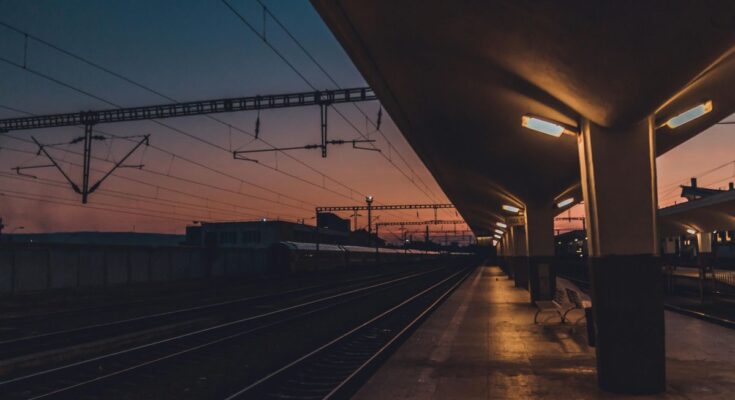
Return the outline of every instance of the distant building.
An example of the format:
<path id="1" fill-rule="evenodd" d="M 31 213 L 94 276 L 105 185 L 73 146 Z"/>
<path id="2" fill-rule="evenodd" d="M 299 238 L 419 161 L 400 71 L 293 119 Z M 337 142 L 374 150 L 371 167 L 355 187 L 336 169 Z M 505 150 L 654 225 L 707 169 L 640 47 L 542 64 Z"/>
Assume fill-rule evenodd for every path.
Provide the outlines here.
<path id="1" fill-rule="evenodd" d="M 317 213 L 317 224 L 320 229 L 329 229 L 337 231 L 346 232 L 350 232 L 350 219 L 344 219 L 333 213 Z"/>
<path id="2" fill-rule="evenodd" d="M 317 239 L 316 226 L 283 221 L 244 221 L 242 222 L 221 222 L 203 223 L 199 226 L 188 226 L 186 230 L 187 234 L 186 243 L 190 245 L 199 245 L 207 247 L 266 247 L 274 243 L 282 241 L 289 241 L 315 243 Z M 338 244 L 347 244 L 349 232 L 325 228 L 319 228 L 319 243 Z"/>
<path id="3" fill-rule="evenodd" d="M 689 186 L 681 185 L 681 197 L 685 198 L 689 201 L 692 201 L 706 197 L 707 197 L 725 192 L 725 190 L 699 187 L 697 185 L 697 178 L 691 178 L 691 185 Z M 735 190 L 732 181 L 729 185 L 728 190 Z"/>

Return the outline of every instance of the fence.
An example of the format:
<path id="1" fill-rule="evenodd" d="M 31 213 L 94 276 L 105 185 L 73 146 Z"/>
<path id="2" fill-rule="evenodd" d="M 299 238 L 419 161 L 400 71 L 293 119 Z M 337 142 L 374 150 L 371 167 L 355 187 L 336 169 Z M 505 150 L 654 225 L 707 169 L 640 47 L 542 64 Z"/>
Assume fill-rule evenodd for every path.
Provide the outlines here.
<path id="1" fill-rule="evenodd" d="M 264 274 L 266 267 L 266 253 L 265 249 L 239 248 L 228 248 L 206 249 L 190 247 L 162 247 L 30 244 L 2 244 L 0 248 L 0 294 L 6 294 L 67 288 L 96 287 L 151 282 L 158 282 L 215 277 L 244 276 Z"/>

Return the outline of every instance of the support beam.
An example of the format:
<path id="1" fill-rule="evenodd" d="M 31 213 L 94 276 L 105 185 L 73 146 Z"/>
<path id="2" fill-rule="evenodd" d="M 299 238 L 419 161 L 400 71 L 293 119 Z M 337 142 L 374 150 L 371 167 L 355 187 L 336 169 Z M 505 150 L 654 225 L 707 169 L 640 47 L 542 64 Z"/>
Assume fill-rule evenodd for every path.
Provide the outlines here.
<path id="1" fill-rule="evenodd" d="M 153 105 L 149 106 L 132 107 L 59 114 L 0 119 L 0 132 L 19 130 L 51 128 L 70 126 L 126 122 L 232 112 L 308 106 L 369 101 L 378 100 L 371 88 L 366 87 L 308 92 L 243 97 Z"/>
<path id="2" fill-rule="evenodd" d="M 93 124 L 86 124 L 83 145 L 84 146 L 83 153 L 83 171 L 82 194 L 82 203 L 86 204 L 88 200 L 89 190 L 89 177 L 90 173 L 91 151 Z"/>
<path id="3" fill-rule="evenodd" d="M 649 117 L 639 123 L 625 128 L 608 129 L 583 119 L 578 142 L 582 187 L 588 221 L 587 228 L 593 308 L 596 337 L 598 383 L 603 390 L 619 393 L 644 394 L 656 393 L 665 390 L 665 357 L 664 324 L 660 266 L 657 257 L 656 222 L 656 207 L 655 134 L 653 117 Z"/>

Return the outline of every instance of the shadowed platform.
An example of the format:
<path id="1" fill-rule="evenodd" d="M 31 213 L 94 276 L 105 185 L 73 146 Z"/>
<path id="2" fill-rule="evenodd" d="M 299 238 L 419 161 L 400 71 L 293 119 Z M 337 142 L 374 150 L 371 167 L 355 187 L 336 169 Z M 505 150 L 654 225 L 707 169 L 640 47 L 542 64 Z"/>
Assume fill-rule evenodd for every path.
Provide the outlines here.
<path id="1" fill-rule="evenodd" d="M 544 398 L 553 399 L 586 398 L 615 398 L 619 396 L 599 391 L 596 380 L 594 348 L 587 346 L 584 318 L 577 324 L 561 325 L 549 315 L 549 319 L 540 325 L 533 325 L 534 306 L 529 303 L 529 293 L 516 287 L 497 267 L 481 267 L 439 308 L 357 393 L 355 399 L 511 399 Z M 666 312 L 667 392 L 656 396 L 624 396 L 630 398 L 681 399 L 728 399 L 735 391 L 735 331 L 692 318 Z M 583 317 L 583 312 L 575 311 L 570 314 L 573 321 Z"/>

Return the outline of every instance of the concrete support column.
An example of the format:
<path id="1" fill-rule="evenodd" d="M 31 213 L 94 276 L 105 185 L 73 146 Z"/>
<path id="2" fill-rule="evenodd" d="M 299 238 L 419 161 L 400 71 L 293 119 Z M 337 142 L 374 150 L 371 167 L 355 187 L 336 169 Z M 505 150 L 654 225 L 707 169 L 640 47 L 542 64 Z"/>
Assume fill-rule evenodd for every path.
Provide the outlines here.
<path id="1" fill-rule="evenodd" d="M 664 240 L 663 251 L 664 249 L 664 254 L 668 255 L 672 255 L 676 253 L 676 238 L 672 237 L 666 237 Z"/>
<path id="2" fill-rule="evenodd" d="M 676 254 L 676 237 L 667 237 L 662 239 L 662 252 L 663 250 L 662 259 L 668 263 L 672 261 Z"/>
<path id="3" fill-rule="evenodd" d="M 597 372 L 599 386 L 604 390 L 618 393 L 647 394 L 665 391 L 665 356 L 664 323 L 660 265 L 657 257 L 656 210 L 655 132 L 653 116 L 633 126 L 613 129 L 600 127 L 589 121 L 582 121 L 578 144 L 582 186 L 587 218 L 587 228 L 594 321 L 594 330 L 596 334 Z"/>
<path id="4" fill-rule="evenodd" d="M 709 232 L 699 232 L 696 234 L 699 262 L 700 266 L 707 266 L 712 258 L 712 234 Z"/>
<path id="5" fill-rule="evenodd" d="M 712 266 L 714 259 L 712 252 L 712 234 L 709 232 L 698 232 L 696 235 L 698 253 L 697 251 L 697 256 L 699 275 L 699 289 L 700 301 L 704 303 L 705 297 L 705 287 L 706 275 L 708 268 Z"/>
<path id="6" fill-rule="evenodd" d="M 527 248 L 525 227 L 521 225 L 517 225 L 515 226 L 510 226 L 509 228 L 514 249 L 515 250 L 512 265 L 514 282 L 516 287 L 528 289 L 528 284 L 529 268 L 527 256 Z"/>
<path id="7" fill-rule="evenodd" d="M 512 227 L 508 227 L 507 232 L 503 235 L 502 239 L 504 244 L 505 251 L 504 253 L 505 255 L 504 259 L 506 272 L 511 280 L 514 278 L 514 261 L 515 253 L 513 231 Z"/>
<path id="8" fill-rule="evenodd" d="M 525 223 L 526 239 L 529 270 L 529 279 L 528 284 L 531 302 L 539 300 L 550 300 L 554 298 L 556 288 L 555 277 L 552 264 L 554 253 L 554 232 L 553 228 L 556 211 L 551 206 L 543 207 L 530 207 L 526 210 Z"/>

